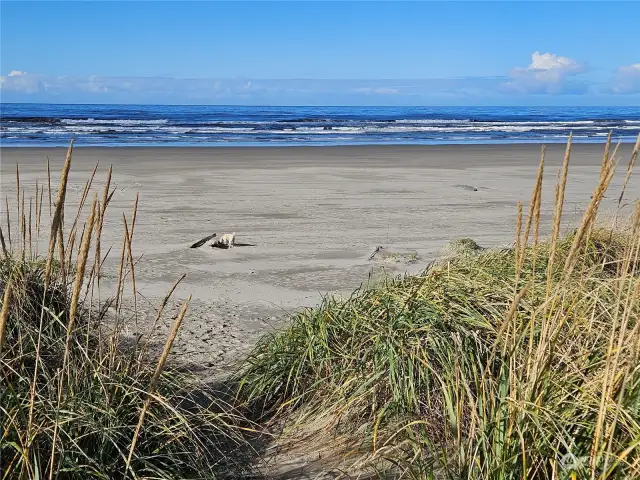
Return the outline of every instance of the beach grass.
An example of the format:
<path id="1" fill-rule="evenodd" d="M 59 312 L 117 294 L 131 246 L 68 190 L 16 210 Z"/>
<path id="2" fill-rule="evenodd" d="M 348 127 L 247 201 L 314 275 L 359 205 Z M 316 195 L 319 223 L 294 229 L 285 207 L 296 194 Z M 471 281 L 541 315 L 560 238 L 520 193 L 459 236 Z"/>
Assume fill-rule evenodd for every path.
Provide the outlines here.
<path id="1" fill-rule="evenodd" d="M 384 477 L 495 479 L 632 479 L 640 476 L 640 201 L 628 222 L 597 221 L 598 208 L 617 167 L 616 154 L 607 142 L 598 185 L 578 227 L 562 235 L 561 222 L 571 150 L 571 138 L 557 180 L 551 237 L 540 238 L 540 217 L 544 151 L 528 209 L 520 205 L 514 247 L 500 250 L 467 249 L 436 262 L 420 275 L 391 279 L 382 284 L 361 289 L 345 300 L 328 297 L 318 306 L 296 314 L 286 328 L 261 339 L 237 375 L 238 398 L 270 424 L 283 426 L 287 436 L 302 432 L 305 438 L 349 438 L 348 447 L 334 453 L 343 456 L 341 467 L 353 474 L 368 470 Z M 627 181 L 638 153 L 638 142 L 629 164 Z"/>
<path id="2" fill-rule="evenodd" d="M 249 449 L 243 435 L 252 426 L 211 387 L 166 362 L 188 306 L 185 301 L 159 357 L 150 354 L 146 337 L 140 338 L 132 345 L 126 346 L 121 327 L 125 319 L 122 309 L 125 285 L 135 279 L 135 264 L 131 251 L 136 209 L 130 219 L 123 218 L 124 231 L 117 291 L 111 297 L 99 296 L 100 267 L 104 261 L 100 248 L 102 227 L 113 192 L 110 188 L 111 169 L 102 192 L 91 193 L 96 168 L 85 186 L 78 210 L 66 230 L 64 213 L 72 150 L 70 145 L 54 202 L 50 199 L 48 208 L 43 204 L 44 186 L 35 186 L 35 197 L 25 190 L 16 171 L 19 203 L 16 210 L 21 238 L 10 238 L 11 224 L 7 225 L 8 237 L 2 236 L 3 253 L 0 262 L 0 289 L 3 298 L 0 316 L 0 478 L 15 479 L 157 478 L 193 478 L 244 477 L 251 470 L 239 454 Z M 42 210 L 50 210 L 52 215 L 46 256 L 38 256 L 37 250 Z M 161 317 L 172 290 L 158 307 L 157 320 Z M 25 194 L 33 199 L 34 209 L 26 209 Z"/>

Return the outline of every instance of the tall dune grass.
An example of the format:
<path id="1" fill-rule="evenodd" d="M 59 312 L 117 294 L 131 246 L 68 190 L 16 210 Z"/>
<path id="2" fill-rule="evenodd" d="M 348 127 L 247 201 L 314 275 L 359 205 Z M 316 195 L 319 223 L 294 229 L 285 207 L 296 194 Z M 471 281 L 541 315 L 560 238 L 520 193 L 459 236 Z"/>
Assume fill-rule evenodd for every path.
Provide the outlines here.
<path id="1" fill-rule="evenodd" d="M 47 162 L 51 224 L 45 258 L 37 256 L 45 186 L 37 184 L 28 211 L 24 199 L 27 194 L 16 168 L 17 207 L 13 226 L 18 225 L 19 238 L 13 237 L 9 202 L 6 198 L 7 236 L 1 235 L 3 253 L 0 262 L 0 290 L 2 294 L 2 308 L 0 312 L 0 478 L 15 479 L 158 478 L 190 478 L 243 477 L 248 471 L 239 454 L 247 448 L 241 432 L 251 426 L 231 406 L 220 400 L 214 391 L 165 363 L 187 309 L 185 302 L 159 360 L 152 358 L 147 350 L 148 340 L 143 340 L 130 349 L 123 349 L 120 326 L 124 320 L 121 309 L 127 278 L 135 281 L 131 244 L 137 207 L 124 233 L 120 274 L 114 303 L 98 293 L 101 265 L 106 257 L 101 257 L 100 242 L 103 224 L 113 192 L 110 188 L 111 169 L 101 195 L 91 192 L 98 165 L 85 185 L 78 209 L 65 231 L 65 205 L 73 150 L 70 145 L 61 175 L 56 202 L 52 202 L 51 181 Z M 110 305 L 115 305 L 115 317 L 106 322 L 105 313 Z M 173 288 L 156 313 L 159 320 Z"/>
<path id="2" fill-rule="evenodd" d="M 514 479 L 640 479 L 640 201 L 627 224 L 607 226 L 597 220 L 597 211 L 613 176 L 618 159 L 608 140 L 597 186 L 577 228 L 561 236 L 564 195 L 571 154 L 570 138 L 563 165 L 558 173 L 552 231 L 549 239 L 540 239 L 540 213 L 544 152 L 526 216 L 520 211 L 514 248 L 461 255 L 435 263 L 420 275 L 395 279 L 357 292 L 346 301 L 327 297 L 320 305 L 297 314 L 285 330 L 263 337 L 238 373 L 238 398 L 272 422 L 283 422 L 294 430 L 309 432 L 313 425 L 324 425 L 315 435 L 340 434 L 358 442 L 356 461 L 350 461 L 355 471 L 367 466 L 386 475 L 420 478 Z M 634 149 L 624 184 L 625 189 L 638 154 L 639 140 Z"/>
<path id="3" fill-rule="evenodd" d="M 347 301 L 327 296 L 319 306 L 297 313 L 286 329 L 263 337 L 232 380 L 237 383 L 236 404 L 226 404 L 216 393 L 166 362 L 188 307 L 184 303 L 158 359 L 149 355 L 149 338 L 136 339 L 132 347 L 123 348 L 124 296 L 135 295 L 135 259 L 131 248 L 137 213 L 137 198 L 130 217 L 124 215 L 116 291 L 109 297 L 100 292 L 100 272 L 106 256 L 100 237 L 113 193 L 110 168 L 102 191 L 95 192 L 96 166 L 86 184 L 71 222 L 64 217 L 72 148 L 68 152 L 57 190 L 52 190 L 48 159 L 46 180 L 27 192 L 16 168 L 16 206 L 5 197 L 6 228 L 0 229 L 0 429 L 0 478 L 187 478 L 246 477 L 253 473 L 243 457 L 248 448 L 243 432 L 254 427 L 241 413 L 251 413 L 266 426 L 277 424 L 308 435 L 307 450 L 314 447 L 313 434 L 327 444 L 327 435 L 338 435 L 350 449 L 333 451 L 348 456 L 347 473 L 375 472 L 382 477 L 496 479 L 628 479 L 640 477 L 640 201 L 628 221 L 601 222 L 596 215 L 617 167 L 617 148 L 606 145 L 597 186 L 579 224 L 570 233 L 562 235 L 564 197 L 571 156 L 571 137 L 557 181 L 551 235 L 541 239 L 542 180 L 545 167 L 544 150 L 528 206 L 519 205 L 514 247 L 502 250 L 469 250 L 436 262 L 420 275 L 397 278 L 355 292 Z M 639 138 L 627 168 L 623 188 L 617 197 L 620 208 L 638 155 Z M 181 276 L 157 309 L 156 326 Z M 48 209 L 52 227 L 45 233 L 43 218 Z M 39 257 L 40 239 L 47 247 Z"/>

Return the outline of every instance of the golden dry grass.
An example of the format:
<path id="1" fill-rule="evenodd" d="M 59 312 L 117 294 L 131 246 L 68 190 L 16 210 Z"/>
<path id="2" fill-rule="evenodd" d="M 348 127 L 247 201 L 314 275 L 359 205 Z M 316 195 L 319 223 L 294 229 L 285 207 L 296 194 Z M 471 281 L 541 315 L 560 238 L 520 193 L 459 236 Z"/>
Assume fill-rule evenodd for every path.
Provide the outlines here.
<path id="1" fill-rule="evenodd" d="M 0 478 L 38 479 L 135 478 L 192 478 L 243 477 L 252 470 L 240 453 L 248 449 L 242 432 L 252 427 L 233 407 L 218 399 L 218 393 L 166 362 L 187 310 L 188 301 L 184 305 L 158 361 L 149 355 L 147 339 L 124 350 L 117 322 L 109 336 L 104 334 L 109 325 L 104 316 L 109 300 L 99 292 L 100 265 L 104 262 L 100 248 L 100 239 L 108 205 L 113 193 L 110 189 L 111 168 L 100 198 L 92 192 L 97 166 L 86 183 L 65 244 L 64 236 L 67 184 L 72 163 L 73 148 L 70 144 L 61 174 L 55 205 L 51 204 L 52 193 L 49 188 L 51 222 L 46 257 L 40 258 L 37 254 L 45 188 L 35 187 L 35 213 L 25 207 L 25 192 L 16 168 L 17 209 L 20 237 L 17 242 L 10 238 L 0 265 L 0 289 L 3 293 L 0 317 Z M 135 283 L 132 241 L 137 205 L 136 199 L 129 231 L 126 221 L 117 296 L 118 322 L 122 322 L 121 303 L 128 277 Z M 7 198 L 7 232 L 12 231 Z M 158 311 L 158 321 L 175 285 Z M 91 197 L 88 215 L 83 211 Z M 50 186 L 49 162 L 47 158 L 47 175 Z"/>
<path id="2" fill-rule="evenodd" d="M 294 431 L 307 431 L 321 418 L 328 419 L 319 435 L 341 435 L 359 443 L 354 468 L 370 467 L 386 475 L 422 478 L 515 479 L 640 478 L 640 201 L 626 225 L 605 227 L 597 222 L 597 210 L 615 172 L 617 148 L 605 147 L 599 182 L 577 228 L 565 237 L 560 234 L 566 183 L 571 153 L 571 138 L 558 176 L 551 237 L 539 242 L 543 155 L 525 219 L 519 202 L 514 249 L 448 257 L 417 276 L 403 277 L 357 292 L 345 302 L 328 297 L 319 306 L 297 314 L 285 330 L 263 337 L 238 374 L 238 397 L 270 421 L 290 425 Z M 637 144 L 629 165 L 637 158 Z"/>

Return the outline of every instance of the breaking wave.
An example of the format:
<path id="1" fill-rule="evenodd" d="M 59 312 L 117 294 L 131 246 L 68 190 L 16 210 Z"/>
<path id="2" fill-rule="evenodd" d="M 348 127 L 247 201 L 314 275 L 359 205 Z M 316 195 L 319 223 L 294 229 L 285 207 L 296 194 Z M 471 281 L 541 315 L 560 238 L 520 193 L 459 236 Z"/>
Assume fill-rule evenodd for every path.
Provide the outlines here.
<path id="1" fill-rule="evenodd" d="M 326 145 L 351 143 L 368 144 L 389 143 L 420 144 L 424 143 L 561 142 L 572 132 L 578 141 L 603 141 L 610 131 L 617 140 L 633 141 L 640 131 L 640 108 L 515 108 L 497 107 L 490 108 L 382 107 L 206 107 L 95 105 L 30 105 L 2 104 L 0 119 L 0 142 L 4 145 L 64 145 L 71 137 L 80 145 L 123 145 L 148 144 L 152 145 L 279 144 L 287 145 L 314 144 Z"/>

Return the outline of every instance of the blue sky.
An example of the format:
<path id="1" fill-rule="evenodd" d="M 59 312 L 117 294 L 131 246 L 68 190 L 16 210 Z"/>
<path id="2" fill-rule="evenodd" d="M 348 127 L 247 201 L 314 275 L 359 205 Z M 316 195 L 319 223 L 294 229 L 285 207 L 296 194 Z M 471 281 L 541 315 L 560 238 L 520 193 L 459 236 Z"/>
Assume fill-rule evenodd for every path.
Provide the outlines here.
<path id="1" fill-rule="evenodd" d="M 640 2 L 412 2 L 182 2 L 42 2 L 1 1 L 0 93 L 2 102 L 111 103 L 373 105 L 640 105 Z"/>

